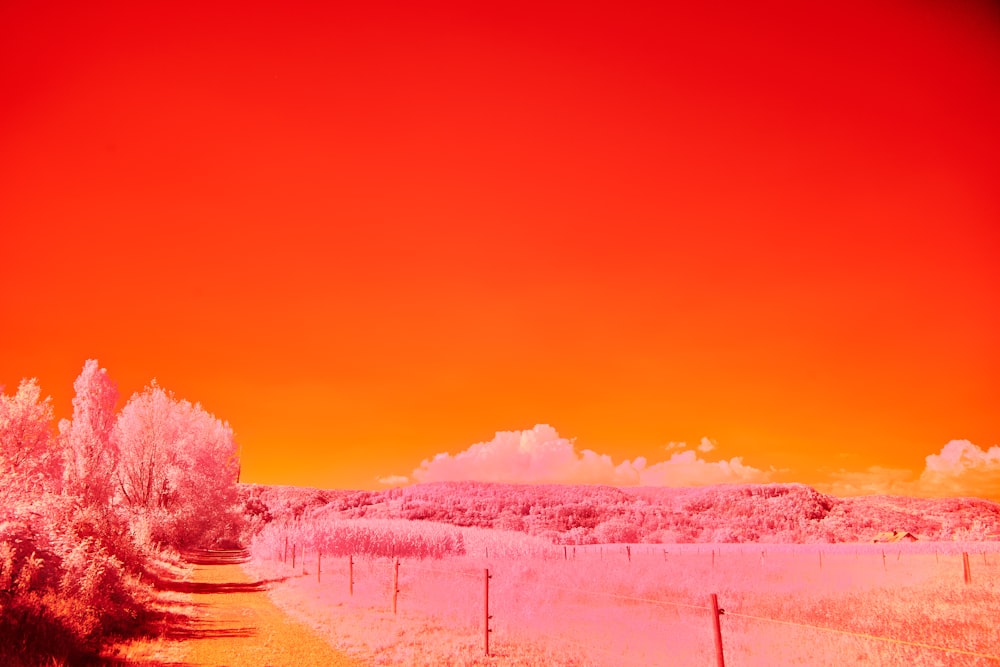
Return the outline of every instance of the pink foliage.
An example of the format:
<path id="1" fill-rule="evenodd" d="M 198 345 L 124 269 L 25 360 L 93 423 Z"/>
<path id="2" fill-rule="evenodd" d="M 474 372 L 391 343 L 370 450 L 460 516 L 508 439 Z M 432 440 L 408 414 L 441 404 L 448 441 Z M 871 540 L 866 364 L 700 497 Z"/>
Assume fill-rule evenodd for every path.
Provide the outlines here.
<path id="1" fill-rule="evenodd" d="M 135 397 L 116 415 L 117 388 L 97 362 L 89 359 L 74 384 L 73 419 L 61 421 L 59 437 L 54 436 L 52 407 L 34 380 L 23 380 L 13 396 L 0 393 L 0 665 L 73 664 L 90 660 L 110 633 L 130 631 L 145 612 L 149 588 L 139 580 L 159 552 L 156 541 L 180 546 L 240 531 L 236 504 L 237 450 L 231 428 L 197 406 L 177 399 L 155 385 Z"/>
<path id="2" fill-rule="evenodd" d="M 462 533 L 451 525 L 399 520 L 357 520 L 343 521 L 335 520 L 320 514 L 289 524 L 270 524 L 253 538 L 252 551 L 262 557 L 273 558 L 277 555 L 283 559 L 286 544 L 302 549 L 319 550 L 330 556 L 344 556 L 353 555 L 371 557 L 439 558 L 466 553 Z"/>
<path id="3" fill-rule="evenodd" d="M 757 542 L 779 543 L 866 542 L 885 530 L 906 530 L 924 539 L 987 539 L 1000 532 L 1000 504 L 982 499 L 936 499 L 878 496 L 835 498 L 801 484 L 725 485 L 694 488 L 618 487 L 587 485 L 516 485 L 467 482 L 441 482 L 391 489 L 380 492 L 319 490 L 270 487 L 243 487 L 245 496 L 253 499 L 254 515 L 263 524 L 307 515 L 312 509 L 322 507 L 328 515 L 346 519 L 366 518 L 405 519 L 519 531 L 563 544 L 632 543 Z"/>
<path id="4" fill-rule="evenodd" d="M 15 395 L 0 394 L 0 475 L 3 479 L 6 491 L 36 494 L 46 490 L 53 490 L 57 487 L 61 461 L 60 453 L 54 439 L 52 426 L 53 414 L 50 398 L 41 399 L 41 392 L 36 380 L 22 380 Z"/>
<path id="5" fill-rule="evenodd" d="M 116 403 L 118 399 L 117 385 L 110 379 L 105 369 L 99 367 L 96 360 L 88 360 L 74 384 L 73 413 L 72 420 L 62 420 L 59 425 L 60 434 L 65 443 L 65 480 L 67 492 L 80 498 L 83 504 L 100 506 L 108 504 L 113 494 L 113 473 L 118 461 L 118 447 L 114 432 Z"/>
<path id="6" fill-rule="evenodd" d="M 171 491 L 168 479 L 168 470 L 176 456 L 176 447 L 181 438 L 175 413 L 173 397 L 154 383 L 141 393 L 134 394 L 119 414 L 115 428 L 121 457 L 116 474 L 117 483 L 126 505 L 134 509 L 162 507 L 169 503 Z"/>
<path id="7" fill-rule="evenodd" d="M 179 544 L 189 543 L 203 534 L 219 516 L 234 507 L 237 499 L 235 488 L 238 470 L 237 447 L 232 429 L 196 404 L 174 398 L 172 394 L 154 383 L 142 392 L 134 394 L 119 414 L 115 429 L 120 455 L 116 478 L 122 502 L 149 523 L 152 539 Z"/>

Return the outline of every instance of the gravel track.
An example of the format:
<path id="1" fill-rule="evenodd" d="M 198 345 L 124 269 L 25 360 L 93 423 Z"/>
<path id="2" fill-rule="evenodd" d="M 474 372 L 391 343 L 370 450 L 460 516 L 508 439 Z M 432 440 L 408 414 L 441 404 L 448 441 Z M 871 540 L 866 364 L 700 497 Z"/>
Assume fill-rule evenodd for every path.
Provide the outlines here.
<path id="1" fill-rule="evenodd" d="M 195 666 L 259 667 L 263 666 L 330 667 L 360 667 L 365 664 L 338 652 L 307 626 L 291 618 L 271 601 L 266 592 L 270 582 L 252 580 L 239 565 L 246 560 L 246 554 L 237 550 L 192 553 L 188 559 L 195 567 L 187 588 L 198 614 L 182 644 L 185 649 L 184 664 Z"/>

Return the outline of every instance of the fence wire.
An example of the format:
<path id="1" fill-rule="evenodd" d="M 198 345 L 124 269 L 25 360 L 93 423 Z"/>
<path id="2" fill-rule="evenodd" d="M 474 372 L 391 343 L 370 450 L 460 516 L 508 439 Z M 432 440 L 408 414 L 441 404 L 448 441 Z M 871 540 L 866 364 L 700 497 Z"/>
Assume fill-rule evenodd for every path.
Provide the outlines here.
<path id="1" fill-rule="evenodd" d="M 774 618 L 741 612 L 720 610 L 720 615 L 725 616 L 825 632 L 875 641 L 951 654 L 985 659 L 1000 662 L 1000 655 L 906 640 L 867 633 Z M 708 606 L 637 596 L 632 596 L 535 582 L 536 587 L 566 592 L 581 595 L 642 603 L 662 607 L 670 607 L 712 612 L 712 608 Z M 406 570 L 427 572 L 449 577 L 458 576 L 470 579 L 482 580 L 483 574 L 482 569 L 475 571 L 449 570 L 418 565 L 400 559 L 400 563 Z M 628 657 L 622 656 L 602 647 L 578 641 L 565 635 L 559 635 L 557 640 L 587 650 L 595 650 L 613 657 L 629 661 Z M 494 570 L 490 567 L 490 577 L 494 577 Z"/>
<path id="2" fill-rule="evenodd" d="M 996 655 L 961 649 L 911 641 L 871 634 L 773 618 L 739 612 L 721 611 L 721 615 L 816 630 L 872 640 L 953 654 L 994 660 L 1000 662 L 1000 655 Z M 540 587 L 599 597 L 638 602 L 654 605 L 707 611 L 711 611 L 711 607 L 656 599 L 586 590 L 546 584 L 536 584 Z M 573 643 L 579 643 L 564 637 L 562 638 Z"/>
<path id="3" fill-rule="evenodd" d="M 706 606 L 640 597 L 601 592 L 553 585 L 549 584 L 536 584 L 538 587 L 571 592 L 575 593 L 608 598 L 647 603 L 652 605 L 677 607 L 709 611 L 710 607 Z"/>
<path id="4" fill-rule="evenodd" d="M 720 615 L 743 618 L 759 621 L 817 630 L 890 643 L 940 651 L 948 653 L 964 655 L 1000 661 L 1000 656 L 953 648 L 940 646 L 919 642 L 915 642 L 882 636 L 845 630 L 817 625 L 777 619 L 738 612 L 722 611 Z"/>

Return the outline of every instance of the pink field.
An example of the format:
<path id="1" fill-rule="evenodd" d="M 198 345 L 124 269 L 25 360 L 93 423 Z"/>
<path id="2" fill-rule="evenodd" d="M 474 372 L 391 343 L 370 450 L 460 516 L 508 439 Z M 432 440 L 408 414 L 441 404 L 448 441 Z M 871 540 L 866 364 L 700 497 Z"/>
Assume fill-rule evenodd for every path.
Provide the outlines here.
<path id="1" fill-rule="evenodd" d="M 461 529 L 466 554 L 435 559 L 401 558 L 396 615 L 392 615 L 392 558 L 355 556 L 353 596 L 349 593 L 348 558 L 326 556 L 317 582 L 317 551 L 307 544 L 304 567 L 300 548 L 296 546 L 296 568 L 260 542 L 251 568 L 257 576 L 288 576 L 271 592 L 277 603 L 323 632 L 336 646 L 379 665 L 465 664 L 470 665 L 717 665 L 709 594 L 718 594 L 726 665 L 1000 665 L 1000 641 L 994 620 L 1000 613 L 1000 554 L 996 543 L 960 543 L 780 545 L 743 544 L 554 546 L 524 535 L 483 529 Z M 491 657 L 485 657 L 483 630 L 484 571 L 490 571 Z M 962 551 L 969 553 L 972 582 L 965 584 Z"/>

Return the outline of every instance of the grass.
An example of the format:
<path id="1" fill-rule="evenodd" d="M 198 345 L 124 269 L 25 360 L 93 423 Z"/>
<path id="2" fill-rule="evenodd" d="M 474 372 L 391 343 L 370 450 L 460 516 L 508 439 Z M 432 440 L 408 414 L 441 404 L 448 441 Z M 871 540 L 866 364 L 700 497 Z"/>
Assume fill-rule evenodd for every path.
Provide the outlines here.
<path id="1" fill-rule="evenodd" d="M 471 665 L 706 665 L 715 660 L 708 595 L 717 592 L 724 613 L 721 624 L 728 665 L 998 665 L 1000 661 L 903 644 L 909 642 L 998 656 L 1000 645 L 993 620 L 1000 614 L 1000 557 L 994 544 L 917 544 L 911 545 L 638 545 L 628 560 L 623 545 L 577 547 L 575 560 L 570 547 L 565 561 L 561 546 L 546 553 L 489 559 L 471 555 L 435 560 L 404 560 L 400 566 L 398 614 L 391 614 L 392 567 L 390 559 L 356 559 L 354 596 L 348 594 L 346 559 L 326 559 L 319 584 L 311 561 L 271 592 L 276 602 L 323 633 L 339 648 L 380 665 L 466 664 Z M 485 566 L 491 570 L 492 657 L 483 655 L 483 574 Z M 260 573 L 289 575 L 289 564 L 258 560 L 251 565 Z M 973 583 L 964 584 L 961 549 L 971 551 Z M 857 635 L 874 635 L 895 641 L 883 641 Z"/>

